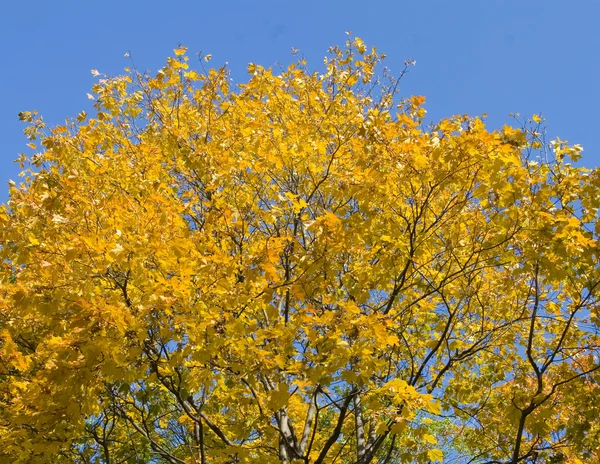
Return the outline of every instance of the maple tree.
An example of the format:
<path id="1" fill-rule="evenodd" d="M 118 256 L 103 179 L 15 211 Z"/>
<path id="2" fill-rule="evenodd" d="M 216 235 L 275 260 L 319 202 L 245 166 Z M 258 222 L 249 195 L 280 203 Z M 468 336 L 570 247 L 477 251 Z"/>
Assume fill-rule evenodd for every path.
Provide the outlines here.
<path id="1" fill-rule="evenodd" d="M 573 166 L 582 149 L 559 140 L 545 144 L 538 115 L 520 127 L 489 131 L 480 117 L 458 116 L 426 126 L 422 96 L 397 100 L 398 79 L 376 69 L 384 56 L 352 37 L 344 48 L 332 47 L 322 74 L 309 70 L 302 59 L 278 73 L 251 63 L 248 83 L 232 87 L 226 68 L 191 71 L 185 49 L 180 47 L 155 76 L 129 69 L 125 76 L 101 79 L 93 88 L 95 115 L 83 113 L 61 126 L 47 127 L 37 113 L 21 113 L 34 155 L 22 157 L 24 183 L 11 183 L 9 200 L 0 211 L 0 462 L 146 463 L 385 463 L 408 462 L 529 463 L 597 462 L 600 443 L 599 403 L 600 359 L 598 325 L 600 171 Z"/>

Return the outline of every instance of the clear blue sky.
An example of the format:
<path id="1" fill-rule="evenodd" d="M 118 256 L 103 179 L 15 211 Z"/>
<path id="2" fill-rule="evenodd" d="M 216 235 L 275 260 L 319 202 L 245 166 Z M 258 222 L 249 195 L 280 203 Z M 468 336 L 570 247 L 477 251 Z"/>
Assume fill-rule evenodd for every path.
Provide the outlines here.
<path id="1" fill-rule="evenodd" d="M 59 123 L 91 106 L 85 95 L 93 83 L 92 69 L 115 75 L 129 64 L 123 53 L 130 50 L 139 69 L 157 70 L 178 44 L 189 46 L 189 53 L 201 51 L 212 54 L 215 67 L 227 61 L 236 81 L 244 80 L 248 61 L 268 66 L 291 61 L 291 46 L 300 49 L 314 66 L 319 68 L 329 45 L 343 45 L 347 29 L 388 55 L 387 66 L 399 72 L 405 59 L 415 59 L 418 65 L 404 78 L 401 89 L 402 95 L 426 95 L 429 118 L 437 119 L 455 114 L 488 114 L 488 123 L 493 129 L 511 121 L 508 113 L 519 112 L 523 115 L 541 113 L 547 120 L 549 134 L 584 146 L 583 165 L 600 167 L 600 143 L 598 139 L 600 91 L 600 33 L 598 29 L 600 2 L 593 0 L 567 1 L 551 0 L 472 0 L 304 1 L 180 0 L 172 2 L 149 0 L 107 0 L 96 2 L 85 0 L 6 0 L 0 14 L 0 201 L 5 201 L 9 177 L 17 180 L 18 166 L 11 161 L 26 147 L 18 112 L 37 108 L 49 123 Z"/>

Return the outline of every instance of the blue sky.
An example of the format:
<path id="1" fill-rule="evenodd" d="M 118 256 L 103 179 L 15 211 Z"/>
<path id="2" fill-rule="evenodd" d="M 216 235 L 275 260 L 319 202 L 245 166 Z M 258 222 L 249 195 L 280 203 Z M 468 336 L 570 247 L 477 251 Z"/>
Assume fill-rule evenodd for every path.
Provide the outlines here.
<path id="1" fill-rule="evenodd" d="M 245 79 L 245 66 L 252 61 L 269 67 L 277 61 L 289 63 L 292 46 L 301 50 L 312 67 L 319 68 L 329 45 L 343 45 L 348 30 L 388 55 L 387 66 L 399 73 L 406 59 L 415 59 L 418 63 L 402 81 L 401 92 L 403 96 L 426 95 L 428 115 L 434 120 L 455 114 L 488 114 L 488 125 L 495 128 L 512 121 L 508 113 L 519 112 L 523 115 L 541 113 L 547 120 L 549 137 L 558 137 L 584 146 L 583 165 L 600 167 L 599 112 L 600 33 L 597 28 L 600 6 L 598 1 L 514 0 L 312 1 L 205 1 L 105 0 L 97 3 L 85 0 L 6 0 L 0 19 L 0 168 L 0 202 L 7 199 L 6 181 L 17 178 L 18 166 L 12 162 L 26 147 L 18 112 L 37 108 L 51 125 L 92 106 L 85 96 L 93 83 L 92 68 L 115 76 L 129 64 L 123 53 L 130 50 L 139 69 L 157 70 L 178 44 L 188 45 L 190 54 L 201 51 L 212 54 L 215 67 L 227 61 L 237 83 Z"/>

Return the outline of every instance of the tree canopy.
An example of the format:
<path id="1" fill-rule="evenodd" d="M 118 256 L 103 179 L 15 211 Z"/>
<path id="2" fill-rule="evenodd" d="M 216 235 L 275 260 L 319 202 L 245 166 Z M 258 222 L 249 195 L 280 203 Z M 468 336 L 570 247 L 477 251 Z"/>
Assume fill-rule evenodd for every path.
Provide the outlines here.
<path id="1" fill-rule="evenodd" d="M 192 71 L 185 48 L 180 47 L 157 74 L 141 73 L 133 66 L 121 77 L 102 76 L 93 88 L 94 115 L 83 113 L 63 125 L 48 127 L 36 112 L 21 112 L 33 154 L 20 156 L 24 181 L 10 185 L 10 198 L 0 211 L 0 463 L 311 463 L 579 463 L 600 461 L 600 349 L 598 332 L 600 171 L 575 166 L 582 147 L 545 139 L 539 116 L 489 131 L 481 117 L 458 116 L 427 124 L 423 97 L 399 98 L 398 78 L 380 66 L 384 56 L 355 37 L 343 47 L 332 47 L 321 73 L 311 70 L 303 59 L 281 70 L 250 64 L 248 83 L 233 86 L 227 68 L 207 69 L 208 55 Z"/>

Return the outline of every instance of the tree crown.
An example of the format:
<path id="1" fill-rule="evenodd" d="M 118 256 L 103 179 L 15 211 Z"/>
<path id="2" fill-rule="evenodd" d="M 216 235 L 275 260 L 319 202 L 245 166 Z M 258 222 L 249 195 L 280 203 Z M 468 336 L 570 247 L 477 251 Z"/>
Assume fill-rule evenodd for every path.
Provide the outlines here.
<path id="1" fill-rule="evenodd" d="M 582 462 L 599 458 L 598 393 L 598 241 L 599 171 L 573 166 L 582 149 L 559 140 L 545 144 L 539 116 L 520 127 L 489 131 L 480 117 L 457 116 L 426 127 L 422 96 L 397 100 L 398 78 L 376 70 L 384 56 L 353 37 L 344 48 L 331 48 L 323 75 L 309 70 L 302 59 L 278 73 L 251 63 L 248 83 L 232 88 L 226 68 L 190 70 L 184 47 L 153 77 L 133 69 L 123 76 L 102 79 L 93 87 L 95 112 L 49 129 L 36 113 L 22 113 L 35 156 L 23 157 L 24 183 L 11 185 L 9 202 L 0 209 L 0 456 L 13 462 L 325 463 L 432 462 L 454 459 L 458 462 Z"/>

